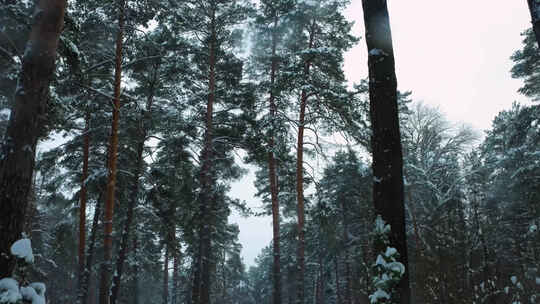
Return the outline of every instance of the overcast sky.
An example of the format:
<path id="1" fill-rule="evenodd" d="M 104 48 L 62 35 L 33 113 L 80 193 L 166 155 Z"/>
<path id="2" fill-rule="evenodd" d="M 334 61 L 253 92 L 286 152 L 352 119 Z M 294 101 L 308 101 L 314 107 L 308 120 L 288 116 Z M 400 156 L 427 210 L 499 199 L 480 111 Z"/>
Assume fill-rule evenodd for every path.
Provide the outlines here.
<path id="1" fill-rule="evenodd" d="M 527 102 L 526 98 L 519 96 L 516 92 L 522 81 L 512 79 L 509 72 L 513 64 L 509 58 L 521 45 L 521 33 L 531 24 L 526 0 L 388 0 L 396 63 L 399 90 L 412 90 L 414 100 L 421 100 L 428 104 L 438 106 L 451 121 L 468 123 L 478 130 L 489 129 L 492 120 L 499 111 L 509 108 L 513 101 Z M 254 260 L 262 248 L 268 245 L 272 236 L 271 221 L 270 217 L 245 219 L 234 216 L 230 220 L 240 225 L 240 241 L 243 246 L 244 262 L 248 265 L 254 265 Z M 344 70 L 350 82 L 358 82 L 367 76 L 367 53 L 364 39 L 346 54 Z M 246 201 L 253 209 L 260 208 L 260 202 L 254 198 L 253 171 L 250 174 L 232 186 L 231 195 Z M 361 0 L 353 0 L 345 14 L 351 21 L 355 21 L 354 34 L 363 38 L 364 28 Z"/>

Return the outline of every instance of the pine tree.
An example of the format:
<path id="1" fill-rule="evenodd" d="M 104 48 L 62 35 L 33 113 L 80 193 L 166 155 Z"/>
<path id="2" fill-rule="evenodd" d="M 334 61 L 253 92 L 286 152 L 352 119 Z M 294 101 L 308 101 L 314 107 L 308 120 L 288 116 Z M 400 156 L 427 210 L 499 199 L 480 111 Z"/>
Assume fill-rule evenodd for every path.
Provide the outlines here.
<path id="1" fill-rule="evenodd" d="M 350 34 L 351 24 L 341 15 L 347 1 L 311 1 L 309 2 L 299 2 L 292 14 L 294 19 L 293 34 L 294 39 L 289 42 L 289 47 L 295 56 L 288 63 L 286 68 L 287 79 L 291 84 L 291 89 L 299 95 L 299 103 L 294 107 L 298 114 L 298 118 L 295 122 L 297 130 L 296 159 L 296 185 L 298 238 L 297 257 L 298 278 L 296 303 L 304 303 L 305 243 L 305 224 L 304 168 L 305 132 L 333 117 L 332 113 L 342 109 L 347 103 L 349 96 L 345 88 L 342 68 L 343 54 L 357 39 Z"/>
<path id="2" fill-rule="evenodd" d="M 280 214 L 278 178 L 277 170 L 278 162 L 277 148 L 276 142 L 284 139 L 279 133 L 284 128 L 277 110 L 282 107 L 279 101 L 282 94 L 279 85 L 280 63 L 284 60 L 280 50 L 283 48 L 288 23 L 285 17 L 292 7 L 292 2 L 288 0 L 281 1 L 262 1 L 259 8 L 260 12 L 255 21 L 254 27 L 256 31 L 255 38 L 257 42 L 254 49 L 255 65 L 260 65 L 261 77 L 260 87 L 264 87 L 268 92 L 268 115 L 262 118 L 262 128 L 267 126 L 268 131 L 266 143 L 269 187 L 271 200 L 273 225 L 273 262 L 272 267 L 273 293 L 272 298 L 274 304 L 281 304 L 281 276 L 280 253 Z"/>

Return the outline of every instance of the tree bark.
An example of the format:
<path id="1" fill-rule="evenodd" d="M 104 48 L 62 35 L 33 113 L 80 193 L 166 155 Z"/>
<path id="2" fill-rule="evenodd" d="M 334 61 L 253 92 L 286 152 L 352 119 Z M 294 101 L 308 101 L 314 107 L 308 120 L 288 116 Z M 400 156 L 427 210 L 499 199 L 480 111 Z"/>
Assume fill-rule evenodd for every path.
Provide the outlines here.
<path id="1" fill-rule="evenodd" d="M 275 78 L 278 66 L 276 54 L 277 42 L 277 22 L 278 24 L 277 12 L 275 12 L 274 21 L 274 26 L 272 36 L 272 55 L 270 81 L 271 86 L 269 99 L 270 119 L 272 123 L 269 141 L 268 163 L 269 173 L 270 187 L 272 206 L 273 234 L 273 295 L 273 304 L 281 304 L 281 283 L 280 254 L 280 212 L 278 194 L 276 167 L 276 161 L 274 156 L 275 142 L 275 124 L 277 108 L 275 101 Z"/>
<path id="2" fill-rule="evenodd" d="M 110 304 L 109 289 L 111 284 L 112 262 L 112 244 L 113 214 L 114 210 L 117 167 L 118 139 L 118 131 L 121 89 L 122 67 L 122 57 L 123 41 L 125 0 L 118 0 L 118 7 L 119 11 L 118 30 L 116 41 L 115 68 L 114 99 L 111 132 L 109 144 L 108 171 L 109 172 L 107 186 L 104 223 L 104 259 L 101 272 L 100 293 L 100 304 Z"/>
<path id="3" fill-rule="evenodd" d="M 86 216 L 87 194 L 86 180 L 88 177 L 89 155 L 90 143 L 90 136 L 89 132 L 90 128 L 90 113 L 87 108 L 85 118 L 85 124 L 83 144 L 83 163 L 80 194 L 79 219 L 79 250 L 78 254 L 79 262 L 79 293 L 81 293 L 85 267 L 86 234 Z"/>
<path id="4" fill-rule="evenodd" d="M 391 226 L 390 241 L 388 245 L 397 249 L 400 255 L 399 260 L 405 267 L 406 271 L 398 284 L 396 298 L 403 304 L 410 303 L 409 271 L 405 224 L 404 192 L 403 175 L 403 161 L 398 114 L 397 95 L 397 81 L 395 73 L 395 65 L 388 11 L 386 1 L 362 0 L 366 33 L 366 41 L 368 50 L 370 113 L 372 128 L 372 135 L 371 142 L 373 157 L 374 190 L 373 196 L 376 213 Z M 386 248 L 375 248 L 378 253 Z"/>
<path id="5" fill-rule="evenodd" d="M 151 116 L 151 109 L 154 99 L 154 90 L 157 80 L 159 64 L 155 67 L 150 86 L 150 92 L 146 104 L 146 109 L 141 111 L 139 122 L 139 127 L 138 131 L 139 135 L 137 150 L 136 165 L 133 177 L 131 194 L 132 196 L 128 204 L 126 218 L 123 229 L 118 257 L 116 263 L 116 270 L 113 277 L 113 284 L 111 292 L 110 301 L 111 304 L 115 304 L 118 297 L 121 284 L 121 279 L 123 272 L 123 266 L 128 253 L 128 245 L 131 232 L 131 227 L 135 216 L 134 212 L 139 198 L 139 182 L 141 174 L 143 170 L 144 161 L 143 156 L 144 149 L 148 132 L 145 123 L 149 123 Z"/>
<path id="6" fill-rule="evenodd" d="M 40 0 L 35 10 L 32 28 L 22 61 L 22 68 L 19 77 L 9 122 L 1 149 L 2 155 L 0 164 L 0 278 L 11 276 L 16 262 L 12 257 L 10 251 L 11 245 L 20 238 L 24 228 L 25 215 L 31 189 L 35 160 L 35 150 L 38 139 L 42 134 L 45 125 L 48 108 L 48 100 L 49 84 L 55 69 L 55 62 L 58 43 L 64 22 L 64 17 L 67 0 Z"/>
<path id="7" fill-rule="evenodd" d="M 531 16 L 533 29 L 535 34 L 535 36 L 539 49 L 540 47 L 540 4 L 535 0 L 527 0 Z"/>
<path id="8" fill-rule="evenodd" d="M 304 280 L 305 266 L 305 249 L 304 226 L 305 217 L 304 196 L 303 162 L 304 135 L 305 127 L 305 116 L 308 96 L 306 90 L 307 89 L 302 89 L 301 94 L 299 119 L 297 145 L 297 161 L 296 176 L 297 206 L 298 236 L 297 259 L 298 274 L 297 287 L 297 294 L 296 303 L 300 304 L 304 304 L 305 292 Z M 311 62 L 311 58 L 307 58 L 304 64 L 304 69 L 303 73 L 306 81 L 308 80 L 310 72 Z M 310 34 L 308 46 L 309 50 L 313 47 L 315 30 L 315 23 L 313 20 L 310 30 Z"/>

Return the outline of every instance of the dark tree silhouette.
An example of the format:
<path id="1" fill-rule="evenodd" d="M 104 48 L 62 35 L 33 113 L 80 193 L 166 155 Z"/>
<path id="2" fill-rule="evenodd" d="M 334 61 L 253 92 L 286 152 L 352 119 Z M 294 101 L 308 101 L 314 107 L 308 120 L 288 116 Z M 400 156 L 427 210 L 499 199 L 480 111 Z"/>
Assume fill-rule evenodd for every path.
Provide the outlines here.
<path id="1" fill-rule="evenodd" d="M 373 159 L 372 165 L 374 178 L 373 198 L 375 210 L 391 227 L 390 242 L 388 246 L 396 248 L 400 255 L 400 262 L 405 265 L 406 269 L 405 273 L 397 287 L 398 291 L 399 303 L 410 304 L 410 295 L 407 246 L 406 239 L 404 197 L 403 168 L 403 161 L 398 113 L 397 94 L 397 81 L 395 73 L 395 65 L 388 11 L 386 1 L 363 0 L 364 18 L 366 33 L 366 40 L 368 51 L 370 111 L 370 115 L 372 126 L 372 134 L 371 143 Z M 375 248 L 375 252 L 385 251 L 385 248 Z"/>

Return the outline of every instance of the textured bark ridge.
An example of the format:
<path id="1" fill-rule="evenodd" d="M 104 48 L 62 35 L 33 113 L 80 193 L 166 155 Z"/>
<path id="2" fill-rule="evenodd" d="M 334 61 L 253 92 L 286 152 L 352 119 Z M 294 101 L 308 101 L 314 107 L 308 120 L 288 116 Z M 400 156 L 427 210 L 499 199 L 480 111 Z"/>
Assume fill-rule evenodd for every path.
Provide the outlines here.
<path id="1" fill-rule="evenodd" d="M 381 215 L 384 221 L 391 225 L 390 246 L 396 248 L 400 255 L 399 261 L 406 266 L 406 271 L 397 287 L 398 291 L 399 303 L 410 304 L 409 269 L 406 239 L 404 203 L 403 162 L 398 115 L 397 94 L 397 81 L 395 73 L 395 65 L 388 11 L 386 1 L 377 1 L 363 0 L 364 18 L 368 51 L 369 79 L 370 112 L 372 127 L 372 136 L 371 140 L 373 160 L 374 189 L 373 196 L 376 214 Z M 375 248 L 375 252 L 385 251 L 385 248 Z"/>
<path id="2" fill-rule="evenodd" d="M 31 32 L 22 61 L 22 70 L 20 74 L 10 118 L 2 146 L 0 160 L 0 278 L 11 276 L 15 264 L 9 251 L 11 244 L 21 237 L 23 229 L 35 162 L 35 150 L 38 139 L 42 134 L 46 120 L 48 107 L 47 103 L 50 80 L 54 72 L 56 55 L 59 38 L 63 28 L 66 5 L 66 0 L 40 0 L 36 8 Z"/>

